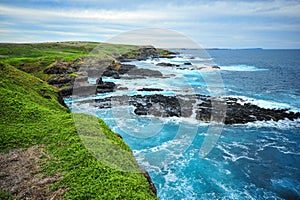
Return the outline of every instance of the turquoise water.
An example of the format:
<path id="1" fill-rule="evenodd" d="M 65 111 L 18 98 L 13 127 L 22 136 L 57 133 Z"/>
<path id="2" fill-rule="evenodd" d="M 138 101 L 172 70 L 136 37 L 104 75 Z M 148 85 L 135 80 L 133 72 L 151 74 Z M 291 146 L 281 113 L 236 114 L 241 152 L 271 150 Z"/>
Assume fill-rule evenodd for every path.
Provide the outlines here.
<path id="1" fill-rule="evenodd" d="M 179 118 L 162 118 L 135 116 L 131 106 L 124 106 L 111 109 L 98 109 L 92 106 L 74 103 L 76 99 L 66 99 L 66 101 L 73 110 L 93 114 L 104 119 L 112 129 L 122 135 L 127 144 L 131 147 L 139 164 L 149 172 L 158 190 L 159 199 L 300 199 L 300 120 L 293 121 L 287 120 L 248 123 L 244 125 L 227 125 L 223 127 L 220 138 L 210 153 L 204 158 L 199 156 L 201 146 L 206 136 L 210 124 L 199 122 L 191 118 L 187 119 Z M 155 94 L 160 93 L 165 95 L 190 94 L 211 94 L 204 80 L 210 73 L 202 73 L 187 65 L 185 70 L 168 67 L 159 67 L 154 64 L 160 62 L 183 63 L 189 61 L 195 66 L 207 64 L 220 66 L 224 87 L 225 96 L 238 96 L 249 102 L 262 107 L 279 108 L 287 108 L 294 111 L 300 111 L 300 50 L 208 50 L 209 57 L 203 57 L 203 52 L 198 50 L 186 50 L 181 52 L 181 56 L 175 59 L 152 60 L 132 62 L 138 67 L 159 70 L 168 78 L 161 79 L 152 78 L 131 80 L 121 79 L 107 80 L 128 88 L 127 90 L 109 94 L 103 94 L 89 98 L 94 99 L 117 95 Z M 163 92 L 137 92 L 136 90 L 145 87 L 164 88 Z M 96 80 L 88 79 L 92 83 Z"/>

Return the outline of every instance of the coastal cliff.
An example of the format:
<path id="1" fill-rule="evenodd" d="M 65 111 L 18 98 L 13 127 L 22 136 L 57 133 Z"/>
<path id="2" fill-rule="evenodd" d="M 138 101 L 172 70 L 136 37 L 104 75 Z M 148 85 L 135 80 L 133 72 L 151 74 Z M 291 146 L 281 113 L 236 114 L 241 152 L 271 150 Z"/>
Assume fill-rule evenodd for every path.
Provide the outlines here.
<path id="1" fill-rule="evenodd" d="M 93 118 L 108 140 L 130 156 L 128 161 L 135 169 L 137 173 L 124 172 L 107 166 L 93 156 L 86 148 L 77 132 L 74 122 L 75 115 L 71 113 L 62 100 L 61 92 L 55 87 L 49 85 L 46 81 L 54 77 L 43 72 L 61 59 L 66 61 L 75 60 L 82 56 L 87 55 L 88 51 L 95 47 L 99 43 L 62 43 L 47 43 L 43 44 L 1 44 L 0 76 L 1 94 L 1 121 L 0 125 L 1 131 L 0 166 L 1 170 L 0 199 L 16 198 L 25 199 L 59 199 L 63 198 L 72 199 L 157 199 L 155 187 L 146 171 L 140 168 L 136 162 L 130 149 L 118 135 L 111 131 L 101 119 L 82 114 L 81 119 Z M 137 48 L 124 46 L 121 48 Z M 70 77 L 76 75 L 70 73 Z M 111 156 L 107 151 L 107 157 Z M 62 79 L 67 78 L 62 75 Z"/>
<path id="2" fill-rule="evenodd" d="M 161 118 L 186 118 L 204 122 L 216 122 L 228 125 L 241 124 L 258 121 L 266 121 L 295 120 L 300 118 L 300 113 L 288 109 L 266 108 L 258 106 L 239 97 L 221 96 L 217 97 L 205 95 L 200 93 L 187 93 L 183 89 L 181 94 L 168 95 L 168 88 L 150 85 L 144 86 L 138 84 L 152 79 L 159 83 L 177 75 L 164 73 L 164 69 L 179 70 L 217 70 L 221 70 L 219 66 L 197 67 L 193 62 L 173 63 L 164 61 L 178 58 L 174 53 L 149 46 L 114 45 L 101 43 L 79 42 L 65 42 L 61 43 L 23 44 L 0 44 L 1 82 L 1 144 L 0 163 L 2 183 L 0 187 L 2 198 L 13 196 L 23 199 L 37 197 L 47 199 L 69 198 L 88 199 L 92 198 L 135 199 L 156 199 L 156 189 L 148 173 L 139 167 L 129 147 L 125 144 L 120 135 L 111 131 L 104 121 L 91 115 L 71 113 L 63 98 L 70 107 L 81 107 L 98 110 L 127 105 L 133 109 L 131 114 L 137 116 L 149 115 Z M 116 168 L 110 168 L 107 162 L 113 165 L 121 163 L 135 173 L 122 172 Z M 138 67 L 141 62 L 152 62 L 151 67 L 146 68 Z M 138 80 L 134 87 L 119 82 L 128 83 L 128 80 Z M 213 104 L 224 106 L 224 110 L 212 110 Z M 110 146 L 110 142 L 116 145 L 120 151 L 116 152 Z M 72 105 L 68 102 L 73 100 Z"/>

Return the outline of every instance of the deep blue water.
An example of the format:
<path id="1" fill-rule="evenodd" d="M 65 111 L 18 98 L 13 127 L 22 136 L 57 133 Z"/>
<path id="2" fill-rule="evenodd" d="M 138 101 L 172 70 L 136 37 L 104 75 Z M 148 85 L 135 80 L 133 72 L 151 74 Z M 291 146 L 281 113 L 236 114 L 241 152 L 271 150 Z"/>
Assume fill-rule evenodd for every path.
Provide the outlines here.
<path id="1" fill-rule="evenodd" d="M 261 70 L 254 74 L 253 71 L 245 71 L 242 73 L 234 71 L 227 73 L 223 72 L 223 79 L 226 85 L 234 89 L 228 93 L 233 94 L 240 94 L 258 98 L 261 99 L 267 99 L 295 104 L 295 105 L 299 105 L 299 101 L 300 89 L 299 85 L 300 63 L 300 50 L 211 50 L 207 52 L 214 58 L 215 63 L 220 65 L 231 66 L 241 65 L 252 66 Z"/>
<path id="2" fill-rule="evenodd" d="M 220 138 L 210 153 L 204 158 L 199 156 L 200 149 L 210 127 L 210 123 L 201 123 L 191 119 L 172 118 L 168 119 L 160 119 L 153 117 L 140 117 L 133 115 L 131 107 L 111 109 L 96 109 L 80 105 L 70 104 L 75 100 L 65 99 L 74 110 L 93 114 L 104 119 L 113 130 L 121 134 L 134 153 L 139 164 L 149 172 L 158 190 L 159 199 L 280 199 L 300 199 L 300 120 L 293 121 L 287 120 L 248 123 L 244 125 L 227 125 L 223 127 Z M 186 50 L 181 52 L 182 57 L 174 59 L 165 59 L 164 62 L 181 63 L 189 61 L 196 65 L 207 64 L 220 66 L 222 79 L 224 84 L 224 96 L 238 96 L 261 107 L 282 108 L 288 108 L 294 111 L 300 111 L 300 50 L 208 50 L 209 57 L 198 50 Z M 178 70 L 170 68 L 158 68 L 155 64 L 155 60 L 133 62 L 140 68 L 155 68 L 170 76 L 164 80 L 150 79 L 132 80 L 112 79 L 108 80 L 128 86 L 128 91 L 117 92 L 118 95 L 150 94 L 143 92 L 136 92 L 137 88 L 147 86 L 164 88 L 163 94 L 168 95 L 196 93 L 210 94 L 203 76 L 210 76 L 209 73 L 201 73 L 197 70 Z M 103 94 L 93 98 L 101 98 L 112 94 Z M 125 115 L 120 114 L 122 109 L 127 110 Z M 96 81 L 90 78 L 91 82 Z"/>

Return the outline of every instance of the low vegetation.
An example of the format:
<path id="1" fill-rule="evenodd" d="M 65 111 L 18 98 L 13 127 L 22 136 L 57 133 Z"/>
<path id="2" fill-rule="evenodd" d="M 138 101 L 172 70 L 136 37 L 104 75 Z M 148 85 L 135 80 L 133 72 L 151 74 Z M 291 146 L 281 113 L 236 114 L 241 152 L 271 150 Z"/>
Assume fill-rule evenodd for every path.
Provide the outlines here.
<path id="1" fill-rule="evenodd" d="M 0 44 L 0 62 L 6 63 L 11 65 L 21 70 L 32 74 L 44 80 L 50 79 L 49 75 L 44 74 L 43 70 L 57 61 L 71 61 L 81 57 L 89 56 L 106 57 L 118 56 L 119 55 L 130 51 L 138 48 L 137 46 L 127 45 L 110 44 L 93 42 L 57 42 L 55 43 L 41 43 L 19 44 Z"/>
<path id="2" fill-rule="evenodd" d="M 45 152 L 37 157 L 35 161 L 39 167 L 31 177 L 38 176 L 37 180 L 45 180 L 45 177 L 56 177 L 54 183 L 43 185 L 43 187 L 48 187 L 46 197 L 51 198 L 80 199 L 158 199 L 150 189 L 149 183 L 142 173 L 134 173 L 123 171 L 108 165 L 97 158 L 96 153 L 106 153 L 109 159 L 112 155 L 105 151 L 100 152 L 92 148 L 86 148 L 86 142 L 99 140 L 99 134 L 102 134 L 102 145 L 113 144 L 126 153 L 126 156 L 122 162 L 128 162 L 131 168 L 137 172 L 141 171 L 134 159 L 130 149 L 103 121 L 92 116 L 81 114 L 73 114 L 58 101 L 58 90 L 44 81 L 48 77 L 42 72 L 57 59 L 69 61 L 89 54 L 99 43 L 85 43 L 71 42 L 65 43 L 23 44 L 0 44 L 0 88 L 1 92 L 0 109 L 0 161 L 7 166 L 13 161 L 7 154 L 17 149 L 25 149 L 34 148 Z M 29 198 L 38 198 L 38 194 L 33 191 L 25 193 L 15 193 L 8 185 L 0 184 L 0 199 Z M 113 53 L 120 53 L 136 47 L 104 44 L 100 44 L 96 51 L 102 51 L 101 56 L 107 56 Z M 86 122 L 91 120 L 96 123 L 98 132 L 92 127 L 84 126 Z M 82 122 L 75 124 L 73 120 Z M 76 133 L 80 128 L 81 134 Z"/>

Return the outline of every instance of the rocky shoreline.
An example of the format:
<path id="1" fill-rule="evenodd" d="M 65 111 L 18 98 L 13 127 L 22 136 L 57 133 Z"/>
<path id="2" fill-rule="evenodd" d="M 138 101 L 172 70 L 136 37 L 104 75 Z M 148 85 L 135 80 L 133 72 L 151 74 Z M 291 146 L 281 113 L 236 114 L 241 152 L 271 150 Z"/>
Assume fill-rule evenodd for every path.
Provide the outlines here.
<path id="1" fill-rule="evenodd" d="M 300 113 L 290 111 L 287 109 L 276 109 L 264 108 L 245 102 L 242 98 L 224 97 L 214 97 L 197 94 L 195 95 L 188 95 L 166 96 L 159 94 L 148 95 L 118 96 L 86 101 L 81 101 L 80 103 L 88 103 L 95 107 L 102 109 L 105 108 L 111 108 L 115 106 L 126 105 L 134 106 L 134 114 L 139 115 L 150 115 L 158 117 L 182 117 L 189 118 L 193 117 L 197 120 L 207 122 L 211 121 L 220 122 L 226 124 L 243 124 L 256 121 L 267 121 L 271 120 L 276 121 L 287 119 L 292 120 L 300 118 Z M 173 58 L 175 53 L 164 51 L 164 54 L 160 54 L 158 50 L 152 47 L 144 47 L 117 57 L 113 60 L 102 59 L 98 58 L 84 58 L 78 59 L 70 63 L 65 62 L 56 64 L 44 71 L 46 74 L 56 74 L 53 78 L 49 79 L 48 83 L 62 89 L 61 90 L 62 97 L 76 96 L 80 97 L 89 96 L 101 93 L 111 93 L 120 90 L 127 90 L 127 88 L 122 88 L 112 82 L 105 82 L 102 77 L 110 77 L 116 79 L 143 79 L 151 77 L 158 78 L 165 78 L 160 71 L 147 69 L 137 68 L 136 65 L 120 63 L 125 61 L 153 59 L 158 58 Z M 166 67 L 183 67 L 175 64 L 161 62 L 156 65 Z M 163 88 L 143 88 L 136 91 L 156 91 L 160 92 L 164 90 Z M 88 77 L 97 78 L 96 84 L 88 84 Z M 219 66 L 212 66 L 211 69 L 218 70 Z M 186 62 L 184 65 L 190 66 L 192 63 Z M 76 77 L 71 75 L 76 73 Z"/>
<path id="2" fill-rule="evenodd" d="M 287 109 L 276 109 L 264 108 L 248 103 L 240 103 L 245 100 L 238 98 L 227 97 L 221 98 L 215 98 L 203 95 L 167 96 L 159 94 L 149 95 L 144 96 L 140 95 L 128 96 L 116 96 L 100 99 L 80 101 L 79 104 L 89 104 L 89 105 L 100 109 L 117 107 L 125 105 L 134 106 L 134 113 L 137 115 L 149 115 L 157 117 L 180 117 L 189 118 L 193 117 L 197 120 L 207 122 L 212 121 L 217 122 L 221 122 L 225 124 L 243 124 L 256 121 L 267 121 L 271 120 L 276 121 L 287 119 L 292 120 L 300 118 L 300 113 L 290 111 Z M 212 101 L 216 104 L 223 105 L 221 108 L 217 106 L 212 109 Z"/>
<path id="3" fill-rule="evenodd" d="M 290 111 L 287 109 L 276 109 L 264 108 L 245 102 L 242 98 L 226 97 L 212 97 L 199 94 L 170 96 L 159 94 L 154 94 L 150 95 L 133 95 L 129 96 L 125 95 L 119 96 L 114 95 L 110 97 L 103 98 L 99 98 L 92 100 L 82 100 L 75 103 L 78 104 L 88 104 L 99 109 L 104 109 L 117 107 L 126 105 L 134 108 L 133 113 L 136 115 L 146 116 L 146 115 L 158 117 L 176 117 L 191 118 L 205 122 L 213 122 L 222 123 L 230 125 L 237 124 L 245 124 L 249 122 L 260 121 L 277 121 L 286 119 L 293 120 L 300 118 L 300 113 Z M 128 90 L 125 86 L 121 87 L 116 83 L 107 81 L 103 81 L 103 77 L 117 79 L 145 79 L 150 77 L 159 79 L 166 78 L 160 71 L 152 69 L 143 69 L 131 64 L 127 64 L 123 62 L 135 60 L 145 60 L 149 58 L 170 58 L 174 57 L 174 53 L 165 51 L 163 54 L 153 47 L 146 47 L 119 56 L 114 59 L 103 59 L 92 57 L 85 57 L 77 59 L 72 62 L 57 62 L 43 72 L 52 76 L 48 81 L 48 83 L 60 89 L 60 100 L 63 105 L 62 97 L 83 97 L 92 96 L 96 94 L 111 94 L 117 91 Z M 160 62 L 157 66 L 192 70 L 196 69 L 188 61 L 182 66 L 175 64 Z M 155 195 L 156 189 L 147 171 L 141 169 L 141 172 L 148 181 L 150 188 Z M 141 92 L 164 92 L 163 88 L 144 87 L 135 90 Z M 95 84 L 89 84 L 89 78 L 97 79 Z M 208 70 L 219 70 L 219 66 L 213 66 Z"/>

